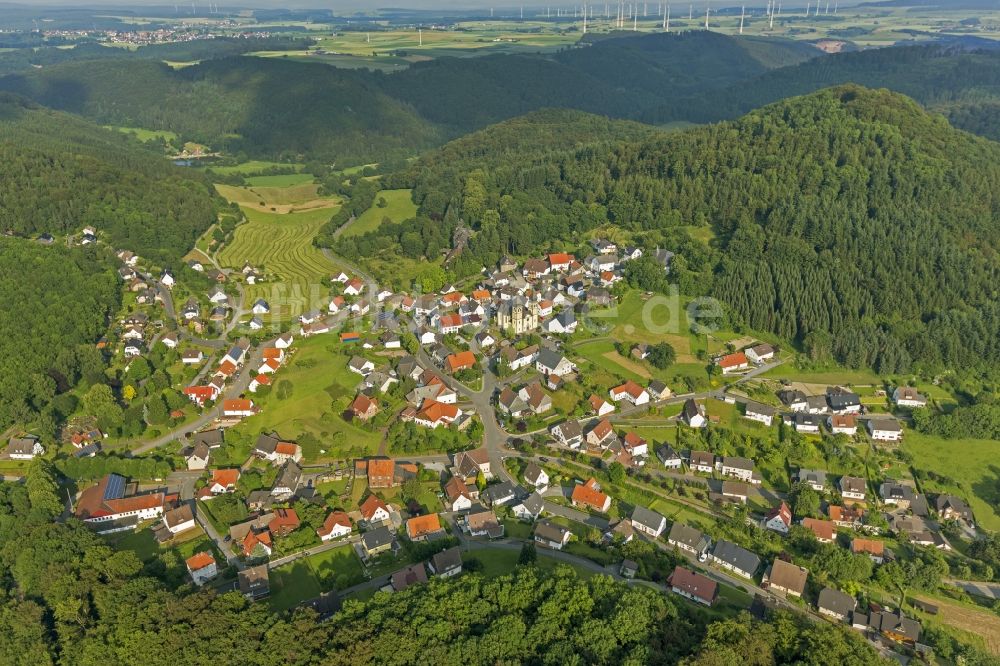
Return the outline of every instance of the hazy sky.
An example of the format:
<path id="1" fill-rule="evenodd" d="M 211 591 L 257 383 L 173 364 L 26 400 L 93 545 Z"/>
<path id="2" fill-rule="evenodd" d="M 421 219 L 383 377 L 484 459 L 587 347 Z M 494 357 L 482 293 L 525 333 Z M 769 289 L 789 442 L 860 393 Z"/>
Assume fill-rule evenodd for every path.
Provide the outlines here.
<path id="1" fill-rule="evenodd" d="M 494 7 L 498 13 L 514 13 L 520 5 L 516 0 L 428 0 L 240 0 L 223 0 L 216 3 L 220 8 L 289 8 L 330 9 L 339 14 L 362 10 L 371 10 L 388 7 L 415 9 L 465 9 Z M 0 16 L 6 3 L 20 6 L 73 7 L 101 7 L 136 8 L 140 6 L 153 6 L 168 7 L 176 4 L 171 0 L 31 0 L 27 2 L 0 3 Z M 712 7 L 729 7 L 744 4 L 748 7 L 766 5 L 767 0 L 748 0 L 744 3 L 739 0 L 709 0 Z M 538 0 L 523 3 L 525 8 L 559 7 L 570 7 L 581 3 L 570 0 L 554 1 L 548 4 Z M 805 5 L 805 0 L 798 4 L 795 0 L 785 0 L 785 6 Z M 208 7 L 208 0 L 195 0 L 196 7 Z M 693 0 L 695 5 L 704 7 L 706 0 Z M 177 0 L 178 5 L 190 6 L 191 1 Z M 677 5 L 690 4 L 691 0 L 678 0 Z M 605 0 L 598 0 L 591 4 L 603 6 Z M 842 0 L 841 7 L 856 3 Z M 941 0 L 942 6 L 955 0 Z M 659 0 L 652 0 L 651 5 Z"/>

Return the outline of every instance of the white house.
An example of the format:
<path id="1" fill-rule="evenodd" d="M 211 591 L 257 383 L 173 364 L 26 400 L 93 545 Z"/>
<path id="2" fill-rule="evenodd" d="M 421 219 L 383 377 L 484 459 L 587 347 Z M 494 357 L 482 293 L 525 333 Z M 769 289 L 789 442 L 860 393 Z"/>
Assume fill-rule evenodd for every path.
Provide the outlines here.
<path id="1" fill-rule="evenodd" d="M 324 542 L 341 538 L 348 535 L 352 532 L 352 525 L 348 514 L 342 511 L 334 511 L 327 516 L 322 527 L 317 529 L 317 533 Z"/>
<path id="2" fill-rule="evenodd" d="M 218 572 L 216 562 L 211 553 L 207 551 L 203 551 L 195 554 L 186 560 L 186 565 L 188 572 L 196 586 L 202 586 L 208 581 L 216 577 Z"/>
<path id="3" fill-rule="evenodd" d="M 536 370 L 546 376 L 553 374 L 560 376 L 564 376 L 572 373 L 576 371 L 576 366 L 564 356 L 557 352 L 548 349 L 544 349 L 539 352 L 535 361 Z"/>
<path id="4" fill-rule="evenodd" d="M 654 538 L 658 538 L 662 534 L 666 527 L 666 518 L 656 512 L 638 505 L 634 507 L 630 520 L 632 527 L 637 530 Z"/>
<path id="5" fill-rule="evenodd" d="M 774 358 L 775 352 L 774 347 L 766 343 L 761 343 L 745 350 L 745 354 L 748 359 L 755 364 L 759 364 Z"/>
<path id="6" fill-rule="evenodd" d="M 892 418 L 884 418 L 874 419 L 868 420 L 868 429 L 873 440 L 880 441 L 895 442 L 902 439 L 902 429 L 898 421 Z"/>
<path id="7" fill-rule="evenodd" d="M 274 346 L 280 349 L 285 349 L 290 348 L 294 340 L 294 337 L 292 333 L 288 332 L 278 337 L 275 341 Z"/>
<path id="8" fill-rule="evenodd" d="M 867 484 L 865 479 L 851 476 L 842 476 L 839 482 L 839 486 L 842 496 L 845 500 L 849 499 L 853 500 L 864 501 L 866 496 Z"/>
<path id="9" fill-rule="evenodd" d="M 8 457 L 13 460 L 30 460 L 39 455 L 44 455 L 44 448 L 37 438 L 29 436 L 20 438 L 10 438 L 7 449 Z"/>
<path id="10" fill-rule="evenodd" d="M 745 418 L 759 422 L 769 427 L 772 425 L 773 420 L 776 410 L 772 407 L 761 404 L 747 402 L 744 414 Z"/>
<path id="11" fill-rule="evenodd" d="M 666 469 L 680 469 L 683 462 L 681 456 L 669 445 L 664 445 L 657 450 L 657 456 Z"/>
<path id="12" fill-rule="evenodd" d="M 721 470 L 722 475 L 735 478 L 748 483 L 760 483 L 760 478 L 755 478 L 754 471 L 754 461 L 747 458 L 731 456 L 722 457 Z"/>
<path id="13" fill-rule="evenodd" d="M 525 482 L 537 490 L 541 491 L 547 488 L 550 478 L 544 469 L 534 463 L 529 463 L 525 468 L 523 474 Z"/>
<path id="14" fill-rule="evenodd" d="M 617 402 L 624 400 L 635 406 L 640 406 L 648 403 L 650 398 L 648 393 L 640 386 L 632 380 L 625 381 L 625 383 L 615 387 L 610 390 L 610 396 L 613 401 Z"/>
<path id="15" fill-rule="evenodd" d="M 255 314 L 266 314 L 270 312 L 270 308 L 268 303 L 262 299 L 258 299 L 254 304 L 251 311 Z"/>
<path id="16" fill-rule="evenodd" d="M 913 387 L 903 386 L 898 386 L 893 393 L 893 400 L 899 407 L 916 408 L 921 408 L 927 406 L 927 398 L 918 392 Z"/>
<path id="17" fill-rule="evenodd" d="M 163 518 L 164 525 L 170 533 L 176 534 L 195 528 L 195 520 L 191 506 L 187 504 L 183 505 L 165 512 Z"/>
<path id="18" fill-rule="evenodd" d="M 770 511 L 766 516 L 763 523 L 765 528 L 783 534 L 788 534 L 792 523 L 792 512 L 783 500 L 780 506 Z"/>

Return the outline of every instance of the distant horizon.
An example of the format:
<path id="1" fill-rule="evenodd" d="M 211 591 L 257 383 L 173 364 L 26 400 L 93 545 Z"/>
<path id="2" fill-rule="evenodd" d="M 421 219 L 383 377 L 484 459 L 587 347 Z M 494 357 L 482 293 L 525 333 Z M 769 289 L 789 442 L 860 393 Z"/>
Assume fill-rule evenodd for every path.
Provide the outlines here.
<path id="1" fill-rule="evenodd" d="M 326 0 L 244 0 L 238 3 L 224 2 L 218 3 L 201 0 L 193 3 L 197 9 L 206 8 L 211 4 L 219 7 L 220 11 L 228 13 L 248 9 L 263 9 L 297 11 L 310 10 L 329 10 L 335 15 L 344 15 L 361 11 L 389 11 L 401 9 L 411 11 L 444 11 L 453 12 L 486 10 L 493 8 L 498 13 L 518 13 L 520 9 L 537 11 L 557 7 L 565 8 L 578 6 L 582 3 L 567 2 L 512 4 L 507 0 L 501 3 L 492 3 L 487 0 L 476 1 L 460 0 L 429 3 L 424 0 L 392 0 L 391 4 L 378 0 L 350 0 L 345 3 L 331 3 Z M 158 0 L 134 0 L 118 2 L 91 2 L 87 0 L 35 0 L 31 3 L 21 2 L 0 2 L 0 7 L 31 9 L 37 8 L 58 9 L 126 10 L 158 8 L 169 9 L 175 5 L 179 8 L 191 6 L 192 2 L 181 0 L 175 3 Z M 709 0 L 708 4 L 713 10 L 738 9 L 741 5 L 750 8 L 762 8 L 767 6 L 767 0 L 749 0 L 745 2 Z M 678 7 L 691 4 L 704 9 L 707 0 L 699 0 L 692 2 L 671 3 Z M 850 0 L 839 3 L 842 9 L 871 3 Z M 805 2 L 788 2 L 786 11 L 798 6 L 805 7 Z M 603 6 L 604 2 L 592 2 L 593 6 Z M 659 3 L 654 0 L 648 6 L 655 6 Z M 946 0 L 942 5 L 950 4 Z"/>

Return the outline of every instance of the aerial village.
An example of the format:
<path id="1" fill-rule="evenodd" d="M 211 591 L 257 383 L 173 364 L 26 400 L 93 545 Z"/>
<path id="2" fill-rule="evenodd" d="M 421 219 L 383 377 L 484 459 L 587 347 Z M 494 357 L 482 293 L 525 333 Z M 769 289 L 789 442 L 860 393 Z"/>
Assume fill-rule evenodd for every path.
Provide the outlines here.
<path id="1" fill-rule="evenodd" d="M 238 306 L 224 285 L 235 277 L 192 260 L 186 268 L 205 275 L 214 286 L 173 311 L 174 274 L 164 269 L 157 280 L 137 272 L 135 254 L 120 252 L 121 271 L 138 305 L 162 307 L 182 332 L 159 330 L 141 310 L 121 320 L 120 351 L 124 363 L 146 355 L 155 344 L 181 352 L 188 410 L 177 409 L 178 427 L 135 455 L 170 443 L 184 464 L 158 483 L 140 483 L 112 471 L 73 497 L 73 513 L 100 534 L 115 535 L 149 529 L 160 545 L 182 540 L 191 530 L 204 531 L 208 547 L 185 555 L 190 583 L 240 589 L 249 599 L 272 596 L 276 573 L 298 561 L 338 552 L 329 589 L 297 602 L 321 605 L 363 590 L 391 592 L 482 567 L 491 545 L 528 544 L 619 578 L 646 580 L 701 606 L 781 606 L 852 627 L 887 648 L 920 651 L 921 624 L 889 600 L 869 598 L 861 579 L 838 587 L 838 577 L 797 564 L 819 549 L 838 550 L 869 578 L 900 558 L 951 553 L 950 532 L 976 533 L 970 505 L 954 494 L 924 495 L 913 482 L 860 463 L 853 474 L 821 467 L 785 467 L 771 450 L 757 459 L 716 435 L 721 425 L 735 423 L 759 440 L 832 438 L 839 446 L 891 451 L 902 441 L 906 412 L 926 405 L 928 399 L 912 386 L 888 387 L 876 395 L 885 410 L 847 386 L 805 387 L 789 382 L 768 393 L 744 388 L 783 361 L 779 345 L 757 340 L 725 347 L 707 359 L 717 384 L 697 391 L 634 373 L 631 379 L 599 382 L 578 340 L 578 329 L 592 326 L 591 339 L 608 335 L 595 315 L 622 304 L 624 267 L 644 252 L 595 238 L 590 257 L 554 254 L 517 263 L 506 258 L 474 279 L 427 294 L 392 292 L 345 272 L 332 276 L 327 306 L 301 313 L 295 325 L 272 337 L 263 322 L 272 309 L 264 299 Z M 307 443 L 282 438 L 277 428 L 254 428 L 255 419 L 269 412 L 277 381 L 294 366 L 299 346 L 319 337 L 335 348 L 350 386 L 341 418 L 365 432 L 394 432 L 402 439 L 422 438 L 424 448 L 400 455 L 383 441 L 376 451 L 320 465 L 303 454 Z M 617 341 L 614 357 L 642 370 L 658 352 L 655 342 Z M 84 423 L 68 435 L 79 458 L 100 453 L 102 432 Z M 37 438 L 14 437 L 5 452 L 11 460 L 29 460 L 46 452 Z M 244 460 L 223 454 L 234 431 L 257 430 Z M 238 275 L 241 286 L 267 278 L 249 264 Z M 654 416 L 670 422 L 669 436 L 643 423 Z M 673 253 L 657 249 L 654 260 L 668 272 Z M 282 595 L 290 595 L 290 582 L 282 577 Z M 212 345 L 191 344 L 201 336 Z"/>

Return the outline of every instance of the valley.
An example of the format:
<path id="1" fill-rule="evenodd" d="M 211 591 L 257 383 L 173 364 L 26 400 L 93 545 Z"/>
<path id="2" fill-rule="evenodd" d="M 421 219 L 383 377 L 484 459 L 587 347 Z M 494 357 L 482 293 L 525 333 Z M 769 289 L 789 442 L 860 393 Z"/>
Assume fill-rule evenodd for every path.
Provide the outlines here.
<path id="1" fill-rule="evenodd" d="M 824 8 L 711 7 L 665 21 L 666 4 L 591 6 L 585 30 L 579 8 L 381 10 L 341 17 L 326 9 L 191 10 L 192 18 L 52 8 L 39 31 L 31 7 L 0 17 L 0 139 L 5 187 L 0 188 L 0 432 L 0 581 L 0 662 L 190 664 L 453 663 L 724 664 L 755 657 L 766 664 L 993 664 L 1000 656 L 991 590 L 1000 575 L 1000 316 L 998 88 L 1000 15 L 994 8 L 904 6 L 891 3 Z"/>

